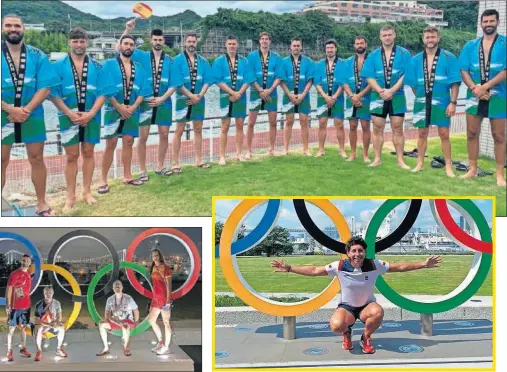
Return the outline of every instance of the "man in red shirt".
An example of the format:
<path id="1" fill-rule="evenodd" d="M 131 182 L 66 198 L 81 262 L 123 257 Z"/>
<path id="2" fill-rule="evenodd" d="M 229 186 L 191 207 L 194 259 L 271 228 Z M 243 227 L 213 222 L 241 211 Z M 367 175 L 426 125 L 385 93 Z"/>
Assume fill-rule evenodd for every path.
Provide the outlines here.
<path id="1" fill-rule="evenodd" d="M 6 309 L 9 329 L 8 338 L 8 362 L 13 361 L 12 341 L 13 335 L 17 327 L 20 327 L 21 337 L 21 345 L 20 354 L 30 359 L 31 355 L 26 348 L 26 327 L 28 327 L 30 322 L 30 311 L 31 303 L 30 299 L 31 281 L 31 276 L 28 272 L 31 262 L 31 257 L 28 255 L 23 255 L 21 262 L 21 267 L 10 274 L 7 282 L 6 299 Z"/>

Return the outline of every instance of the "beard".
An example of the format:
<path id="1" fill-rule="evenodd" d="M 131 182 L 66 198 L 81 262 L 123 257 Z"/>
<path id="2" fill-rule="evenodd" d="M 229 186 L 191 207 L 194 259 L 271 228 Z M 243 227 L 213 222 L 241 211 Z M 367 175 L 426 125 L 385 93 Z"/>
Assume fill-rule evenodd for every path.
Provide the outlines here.
<path id="1" fill-rule="evenodd" d="M 192 46 L 188 46 L 186 47 L 187 51 L 192 53 L 196 51 L 196 47 Z"/>
<path id="2" fill-rule="evenodd" d="M 488 27 L 483 27 L 482 29 L 485 35 L 491 35 L 495 33 L 497 29 L 497 26 L 486 26 Z"/>
<path id="3" fill-rule="evenodd" d="M 154 49 L 158 51 L 158 50 L 162 50 L 163 48 L 163 46 L 158 44 L 156 45 L 154 45 L 153 48 Z"/>
<path id="4" fill-rule="evenodd" d="M 121 53 L 124 57 L 129 57 L 131 56 L 133 52 L 131 50 L 127 49 L 126 50 L 122 50 L 120 51 Z"/>
<path id="5" fill-rule="evenodd" d="M 80 56 L 80 55 L 84 55 L 86 53 L 86 49 L 84 48 L 75 48 L 72 50 L 74 54 Z"/>
<path id="6" fill-rule="evenodd" d="M 364 48 L 360 48 L 362 47 L 356 49 L 356 53 L 361 54 L 362 54 L 367 50 Z"/>
<path id="7" fill-rule="evenodd" d="M 19 33 L 15 32 L 11 32 L 7 33 L 4 33 L 5 38 L 7 42 L 11 44 L 16 45 L 20 44 L 24 37 L 24 33 L 22 32 Z"/>

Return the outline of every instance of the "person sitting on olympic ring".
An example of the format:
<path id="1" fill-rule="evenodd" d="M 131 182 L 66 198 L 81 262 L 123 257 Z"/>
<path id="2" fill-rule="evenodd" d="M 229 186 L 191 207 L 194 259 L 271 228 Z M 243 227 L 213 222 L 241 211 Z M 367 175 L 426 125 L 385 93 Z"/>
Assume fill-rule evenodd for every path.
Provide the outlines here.
<path id="1" fill-rule="evenodd" d="M 35 313 L 36 317 L 40 318 L 40 326 L 38 329 L 36 338 L 37 352 L 35 357 L 35 361 L 41 361 L 42 351 L 41 345 L 44 333 L 49 332 L 57 335 L 58 343 L 56 351 L 56 354 L 61 357 L 67 357 L 67 353 L 64 351 L 62 346 L 65 335 L 65 327 L 62 321 L 62 310 L 60 302 L 54 299 L 54 290 L 52 286 L 48 286 L 43 289 L 44 299 L 37 302 L 35 306 Z"/>
<path id="2" fill-rule="evenodd" d="M 131 296 L 122 292 L 123 290 L 123 285 L 120 280 L 116 280 L 113 284 L 114 295 L 110 296 L 107 300 L 105 310 L 105 320 L 99 323 L 99 332 L 105 348 L 100 352 L 95 355 L 102 356 L 110 353 L 109 346 L 107 340 L 107 331 L 121 329 L 123 334 L 124 350 L 124 355 L 128 357 L 132 355 L 128 347 L 130 336 L 130 331 L 134 329 L 139 320 L 139 312 L 137 304 Z"/>
<path id="3" fill-rule="evenodd" d="M 335 333 L 342 333 L 343 337 L 342 347 L 346 350 L 351 350 L 353 346 L 351 336 L 353 326 L 358 318 L 366 325 L 360 343 L 363 353 L 372 354 L 375 350 L 372 345 L 371 335 L 381 324 L 384 314 L 382 307 L 377 303 L 373 291 L 377 277 L 388 272 L 404 272 L 428 268 L 440 267 L 441 257 L 432 255 L 422 262 L 410 262 L 389 263 L 376 259 L 365 259 L 367 247 L 366 241 L 359 237 L 353 237 L 346 243 L 346 251 L 348 259 L 334 262 L 322 267 L 312 266 L 298 266 L 290 265 L 282 261 L 274 261 L 270 264 L 275 268 L 277 272 L 288 272 L 308 276 L 323 276 L 328 275 L 333 278 L 338 277 L 341 287 L 341 301 L 336 310 L 330 319 L 330 328 Z"/>
<path id="4" fill-rule="evenodd" d="M 21 333 L 21 345 L 20 354 L 29 359 L 31 356 L 26 347 L 26 328 L 30 327 L 30 313 L 31 303 L 30 299 L 31 281 L 31 277 L 28 271 L 31 264 L 31 257 L 25 253 L 21 260 L 21 267 L 10 274 L 8 279 L 6 291 L 6 310 L 9 329 L 7 347 L 8 351 L 7 360 L 13 362 L 12 338 L 16 328 L 19 328 Z"/>

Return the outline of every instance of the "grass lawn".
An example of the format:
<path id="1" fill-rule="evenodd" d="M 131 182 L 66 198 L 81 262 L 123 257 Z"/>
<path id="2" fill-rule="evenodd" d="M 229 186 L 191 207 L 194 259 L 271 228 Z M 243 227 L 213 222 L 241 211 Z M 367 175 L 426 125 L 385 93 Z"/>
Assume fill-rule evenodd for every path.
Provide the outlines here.
<path id="1" fill-rule="evenodd" d="M 370 196 L 381 195 L 404 196 L 447 196 L 451 195 L 478 196 L 497 196 L 497 215 L 506 217 L 506 190 L 496 186 L 496 177 L 490 176 L 468 180 L 446 178 L 444 169 L 432 169 L 429 164 L 430 158 L 441 154 L 439 138 L 428 141 L 428 158 L 425 171 L 418 174 L 397 167 L 395 156 L 391 155 L 391 143 L 386 143 L 382 166 L 375 168 L 367 168 L 362 161 L 348 162 L 338 156 L 337 148 L 328 148 L 326 157 L 320 158 L 308 157 L 297 154 L 285 157 L 275 157 L 259 156 L 250 162 L 241 163 L 231 161 L 225 168 L 216 164 L 210 169 L 201 169 L 191 166 L 184 167 L 182 174 L 164 178 L 151 173 L 149 183 L 140 187 L 124 186 L 119 179 L 110 183 L 111 192 L 107 195 L 97 195 L 98 206 L 87 206 L 80 200 L 69 216 L 211 216 L 211 196 L 244 195 L 284 196 L 297 195 L 319 196 L 323 195 L 350 196 Z M 464 161 L 467 159 L 465 134 L 452 136 L 453 159 Z M 487 158 L 480 158 L 479 165 L 483 170 L 495 171 L 495 161 Z M 59 215 L 63 215 L 62 209 L 66 198 L 60 196 L 51 200 Z M 406 158 L 407 164 L 414 168 L 417 159 Z M 407 141 L 406 150 L 416 147 L 415 141 Z"/>
<path id="2" fill-rule="evenodd" d="M 447 294 L 453 290 L 463 281 L 471 266 L 473 256 L 445 256 L 441 267 L 436 269 L 427 269 L 403 273 L 388 273 L 384 277 L 391 287 L 401 294 L 440 295 Z M 253 289 L 259 292 L 278 293 L 319 293 L 330 283 L 329 277 L 307 277 L 299 275 L 284 273 L 274 273 L 269 263 L 274 258 L 262 257 L 238 257 L 238 265 L 245 279 Z M 333 261 L 333 256 L 308 256 L 292 257 L 288 256 L 283 258 L 286 262 L 296 265 L 310 265 L 323 266 Z M 221 268 L 218 260 L 215 260 L 215 292 L 232 292 L 222 274 Z M 426 256 L 387 256 L 377 256 L 388 262 L 411 262 L 422 261 Z M 492 269 L 490 269 L 487 278 L 476 295 L 492 296 Z"/>

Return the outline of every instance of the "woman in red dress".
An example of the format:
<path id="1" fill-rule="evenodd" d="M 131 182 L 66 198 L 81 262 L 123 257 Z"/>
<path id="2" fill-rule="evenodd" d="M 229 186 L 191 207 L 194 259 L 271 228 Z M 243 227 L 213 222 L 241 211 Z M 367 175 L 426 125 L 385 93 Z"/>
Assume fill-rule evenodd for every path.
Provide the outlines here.
<path id="1" fill-rule="evenodd" d="M 164 257 L 159 249 L 152 249 L 152 260 L 153 260 L 150 271 L 153 287 L 153 296 L 150 307 L 149 316 L 149 322 L 158 340 L 157 346 L 151 350 L 159 355 L 170 354 L 169 348 L 171 340 L 172 332 L 170 324 L 170 316 L 172 304 L 172 273 L 170 268 L 164 261 Z M 160 313 L 165 327 L 165 344 L 163 341 L 161 330 L 157 322 Z"/>

